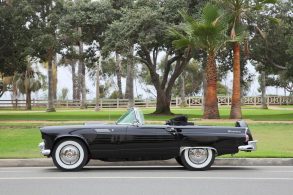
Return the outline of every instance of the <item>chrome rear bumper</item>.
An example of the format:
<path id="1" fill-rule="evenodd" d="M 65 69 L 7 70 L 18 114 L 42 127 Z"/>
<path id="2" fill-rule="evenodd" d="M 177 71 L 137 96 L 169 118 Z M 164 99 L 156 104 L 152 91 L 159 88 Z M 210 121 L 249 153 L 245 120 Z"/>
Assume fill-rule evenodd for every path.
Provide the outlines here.
<path id="1" fill-rule="evenodd" d="M 51 150 L 47 149 L 45 149 L 45 143 L 44 142 L 40 142 L 42 143 L 38 143 L 40 144 L 38 145 L 41 151 L 40 151 L 42 155 L 47 156 L 49 156 L 51 152 Z"/>
<path id="2" fill-rule="evenodd" d="M 241 151 L 255 151 L 257 149 L 256 142 L 257 144 L 257 140 L 255 141 L 248 141 L 248 143 L 249 144 L 240 146 L 237 148 Z"/>

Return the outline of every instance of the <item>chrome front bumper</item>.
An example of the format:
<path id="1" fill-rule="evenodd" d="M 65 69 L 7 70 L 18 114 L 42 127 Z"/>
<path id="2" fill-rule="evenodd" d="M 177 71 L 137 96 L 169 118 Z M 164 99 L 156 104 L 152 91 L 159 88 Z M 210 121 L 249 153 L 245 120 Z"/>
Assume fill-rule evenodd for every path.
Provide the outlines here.
<path id="1" fill-rule="evenodd" d="M 42 143 L 38 143 L 40 144 L 38 145 L 41 151 L 40 150 L 41 154 L 43 154 L 45 156 L 49 156 L 51 152 L 51 150 L 47 149 L 45 149 L 45 143 L 44 142 L 40 142 Z"/>
<path id="2" fill-rule="evenodd" d="M 257 140 L 255 141 L 248 141 L 248 143 L 249 144 L 240 146 L 237 148 L 241 151 L 255 151 L 257 149 L 256 142 L 257 144 Z"/>

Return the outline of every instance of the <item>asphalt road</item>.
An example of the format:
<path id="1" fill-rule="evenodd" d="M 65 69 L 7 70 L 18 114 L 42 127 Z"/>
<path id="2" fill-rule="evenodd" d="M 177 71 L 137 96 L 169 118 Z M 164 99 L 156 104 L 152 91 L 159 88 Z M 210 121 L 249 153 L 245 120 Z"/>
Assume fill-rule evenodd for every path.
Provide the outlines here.
<path id="1" fill-rule="evenodd" d="M 197 195 L 222 195 L 249 195 L 253 194 L 258 195 L 293 195 L 293 166 L 273 167 L 213 167 L 208 171 L 192 172 L 178 166 L 122 166 L 103 167 L 87 167 L 83 170 L 79 172 L 59 172 L 56 168 L 48 167 L 34 167 L 18 168 L 12 167 L 4 168 L 0 168 L 0 195 L 8 195 L 12 194 L 23 195 L 55 195 L 59 194 L 78 195 L 86 195 L 90 194 L 101 195 L 123 194 L 132 195 L 148 194 L 153 195 L 157 194 L 162 195 L 190 194 Z"/>

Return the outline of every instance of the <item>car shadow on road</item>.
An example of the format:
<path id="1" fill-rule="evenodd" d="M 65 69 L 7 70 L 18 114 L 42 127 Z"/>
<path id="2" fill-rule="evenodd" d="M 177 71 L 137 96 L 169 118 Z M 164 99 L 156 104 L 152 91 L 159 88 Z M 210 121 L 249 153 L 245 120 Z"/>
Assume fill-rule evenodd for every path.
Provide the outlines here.
<path id="1" fill-rule="evenodd" d="M 211 167 L 210 170 L 228 170 L 226 171 L 231 170 L 238 170 L 236 171 L 241 170 L 257 170 L 257 169 L 256 167 L 248 166 L 240 166 L 242 167 L 238 166 L 214 166 L 216 167 Z"/>
<path id="2" fill-rule="evenodd" d="M 180 170 L 185 171 L 189 171 L 183 167 L 179 166 L 87 166 L 78 172 L 97 171 L 149 171 L 158 170 L 165 171 L 163 170 L 170 171 L 176 171 Z M 224 170 L 231 171 L 235 171 L 244 170 L 242 171 L 249 170 L 254 170 L 258 169 L 254 167 L 249 167 L 221 166 L 214 166 L 216 167 L 212 167 L 208 170 L 205 171 L 220 171 Z M 48 168 L 47 171 L 54 172 L 59 172 L 61 171 L 56 168 Z"/>

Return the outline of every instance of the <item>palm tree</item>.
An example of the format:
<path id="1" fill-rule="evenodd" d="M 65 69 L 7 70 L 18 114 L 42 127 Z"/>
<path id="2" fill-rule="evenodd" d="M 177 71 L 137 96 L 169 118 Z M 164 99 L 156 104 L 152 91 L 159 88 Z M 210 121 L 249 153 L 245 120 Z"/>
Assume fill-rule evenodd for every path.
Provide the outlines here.
<path id="1" fill-rule="evenodd" d="M 241 41 L 247 42 L 244 35 L 245 34 L 244 27 L 245 20 L 248 18 L 248 13 L 259 10 L 266 4 L 274 3 L 277 1 L 275 0 L 262 1 L 258 0 L 220 0 L 214 1 L 223 6 L 227 12 L 230 16 L 230 22 L 229 33 L 231 40 L 233 43 L 233 85 L 232 98 L 230 116 L 231 119 L 237 119 L 242 118 L 241 107 L 241 86 L 240 84 L 241 80 L 240 49 L 240 45 Z"/>
<path id="2" fill-rule="evenodd" d="M 239 35 L 242 33 L 241 28 L 241 18 L 245 11 L 244 9 L 247 2 L 246 0 L 222 0 L 223 5 L 224 5 L 228 12 L 231 16 L 229 32 L 230 37 L 233 42 L 233 83 L 232 98 L 230 116 L 231 119 L 242 118 L 241 107 L 241 87 L 240 83 L 241 79 L 240 56 L 240 42 Z"/>
<path id="3" fill-rule="evenodd" d="M 225 18 L 225 14 L 217 7 L 209 3 L 203 8 L 201 16 L 198 20 L 194 19 L 190 16 L 184 13 L 182 15 L 184 19 L 184 23 L 181 29 L 182 32 L 172 29 L 170 32 L 179 38 L 173 42 L 176 47 L 179 48 L 187 47 L 192 48 L 200 48 L 206 51 L 208 56 L 206 65 L 205 69 L 207 82 L 206 93 L 204 103 L 204 118 L 212 119 L 216 119 L 220 117 L 218 108 L 217 93 L 217 68 L 215 58 L 218 50 L 225 42 L 227 38 L 225 34 L 227 30 L 227 25 Z"/>
<path id="4" fill-rule="evenodd" d="M 35 92 L 39 90 L 42 86 L 44 82 L 44 74 L 43 76 L 40 72 L 36 71 L 33 70 L 32 67 L 28 66 L 25 72 L 21 73 L 16 73 L 13 78 L 13 82 L 20 93 L 25 94 L 26 94 L 26 110 L 31 110 L 31 92 Z"/>

